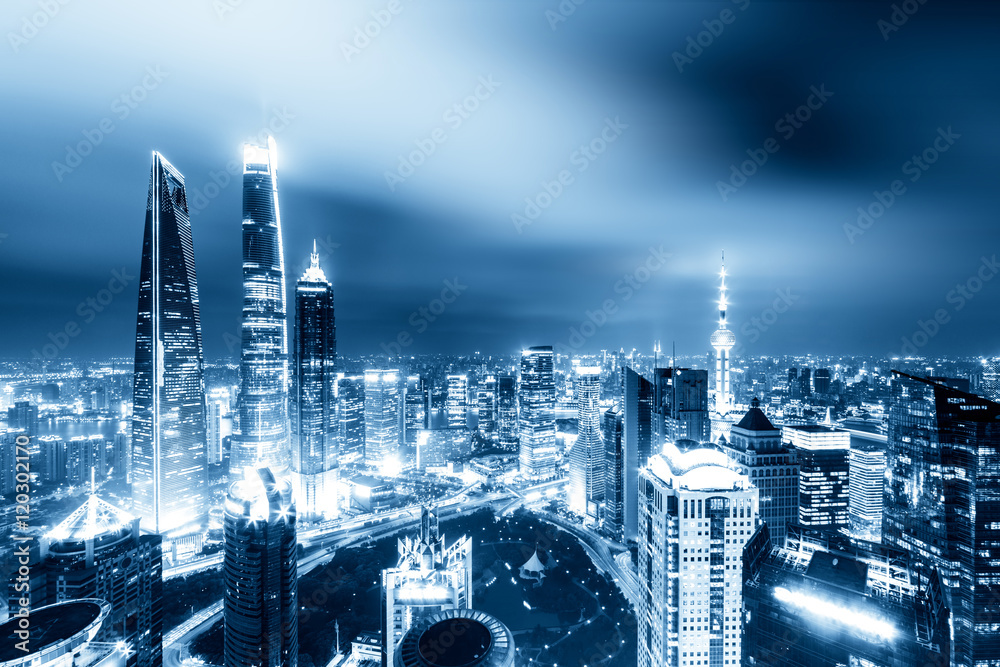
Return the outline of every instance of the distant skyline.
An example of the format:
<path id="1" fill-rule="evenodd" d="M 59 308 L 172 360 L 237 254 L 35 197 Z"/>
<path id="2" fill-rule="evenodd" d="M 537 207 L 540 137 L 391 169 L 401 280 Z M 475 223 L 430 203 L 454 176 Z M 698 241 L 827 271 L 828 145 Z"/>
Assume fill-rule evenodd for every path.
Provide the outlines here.
<path id="1" fill-rule="evenodd" d="M 999 53 L 994 43 L 1000 7 L 981 2 L 918 3 L 914 14 L 894 15 L 893 3 L 629 2 L 590 0 L 565 16 L 557 3 L 401 1 L 393 15 L 385 2 L 281 6 L 181 1 L 165 7 L 63 4 L 37 28 L 38 1 L 11 0 L 0 16 L 5 41 L 0 79 L 17 104 L 8 109 L 4 159 L 0 164 L 5 224 L 0 224 L 0 288 L 4 309 L 0 358 L 28 357 L 50 344 L 60 358 L 133 354 L 143 219 L 151 153 L 158 150 L 185 176 L 192 221 L 206 359 L 238 358 L 242 298 L 240 196 L 242 142 L 276 137 L 285 267 L 294 278 L 308 265 L 313 238 L 337 296 L 338 349 L 347 357 L 383 352 L 398 341 L 401 353 L 514 353 L 533 344 L 589 351 L 677 344 L 678 355 L 706 355 L 716 323 L 719 255 L 725 248 L 730 302 L 728 320 L 743 354 L 898 354 L 907 348 L 928 356 L 1000 353 L 994 332 L 1000 300 L 1000 230 L 995 223 Z M 248 43 L 266 55 L 250 58 Z"/>

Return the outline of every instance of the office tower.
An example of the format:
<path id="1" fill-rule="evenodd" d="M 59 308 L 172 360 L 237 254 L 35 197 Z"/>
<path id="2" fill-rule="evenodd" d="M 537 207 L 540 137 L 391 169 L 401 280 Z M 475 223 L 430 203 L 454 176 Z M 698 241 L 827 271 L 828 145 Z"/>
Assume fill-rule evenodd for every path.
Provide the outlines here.
<path id="1" fill-rule="evenodd" d="M 422 618 L 412 625 L 399 643 L 394 656 L 394 664 L 399 667 L 514 667 L 516 651 L 513 635 L 505 625 L 493 616 L 480 611 L 457 609 L 451 609 Z"/>
<path id="2" fill-rule="evenodd" d="M 439 533 L 437 514 L 424 507 L 421 512 L 420 536 L 413 538 L 405 537 L 398 540 L 399 560 L 396 567 L 382 570 L 381 601 L 383 649 L 382 667 L 396 667 L 397 648 L 406 632 L 422 619 L 447 610 L 470 610 L 472 603 L 472 570 L 471 539 L 465 535 L 448 547 Z"/>
<path id="3" fill-rule="evenodd" d="M 681 452 L 673 443 L 667 443 L 662 454 L 653 455 L 640 474 L 640 497 L 638 553 L 638 667 L 654 667 L 682 665 L 740 665 L 741 649 L 742 581 L 742 556 L 744 545 L 755 531 L 758 521 L 758 491 L 748 476 L 731 469 L 725 454 L 704 447 Z"/>
<path id="4" fill-rule="evenodd" d="M 12 615 L 9 619 L 0 624 L 0 636 L 11 639 L 0 653 L 0 667 L 107 667 L 126 667 L 129 647 L 94 639 L 108 626 L 112 610 L 108 602 L 97 598 L 62 602 L 36 609 L 25 609 L 25 616 Z M 29 624 L 29 629 L 24 629 L 23 624 Z"/>
<path id="5" fill-rule="evenodd" d="M 905 553 L 872 543 L 856 541 L 828 531 L 808 531 L 793 526 L 784 547 L 772 547 L 764 529 L 758 532 L 744 550 L 744 606 L 743 661 L 731 663 L 775 667 L 839 667 L 846 664 L 870 667 L 946 667 L 949 663 L 949 616 L 939 584 L 922 589 Z"/>
<path id="6" fill-rule="evenodd" d="M 283 251 L 276 174 L 276 146 L 273 138 L 269 138 L 267 147 L 244 144 L 242 232 L 243 244 L 243 303 L 241 361 L 240 369 L 241 383 L 238 399 L 239 433 L 233 435 L 230 469 L 238 471 L 248 467 L 269 467 L 275 475 L 283 475 L 290 464 L 289 425 L 287 410 L 288 388 L 287 356 L 288 352 Z"/>
<path id="7" fill-rule="evenodd" d="M 365 375 L 346 375 L 342 373 L 337 373 L 340 450 L 340 461 L 341 465 L 361 463 L 364 459 L 365 441 Z"/>
<path id="8" fill-rule="evenodd" d="M 884 476 L 886 468 L 886 453 L 884 444 L 873 440 L 859 438 L 851 444 L 849 459 L 849 525 L 851 535 L 860 539 L 876 542 L 881 542 L 883 508 Z"/>
<path id="9" fill-rule="evenodd" d="M 617 404 L 603 413 L 603 438 L 605 451 L 604 498 L 605 502 L 604 525 L 607 531 L 618 539 L 622 539 L 624 524 L 624 502 L 623 475 L 625 460 L 623 445 L 623 415 Z"/>
<path id="10" fill-rule="evenodd" d="M 296 511 L 289 479 L 276 480 L 269 469 L 246 470 L 246 478 L 231 485 L 225 505 L 223 574 L 225 582 L 224 613 L 225 630 L 224 651 L 226 667 L 296 667 L 298 654 L 297 560 Z"/>
<path id="11" fill-rule="evenodd" d="M 1000 402 L 1000 357 L 982 359 L 982 378 L 981 387 L 979 393 L 986 398 L 995 402 Z"/>
<path id="12" fill-rule="evenodd" d="M 551 346 L 538 346 L 523 350 L 521 354 L 521 373 L 519 393 L 519 449 L 519 463 L 521 476 L 530 480 L 541 480 L 553 477 L 556 473 L 557 449 L 555 427 L 555 387 L 553 367 L 553 351 Z"/>
<path id="13" fill-rule="evenodd" d="M 498 377 L 497 388 L 497 434 L 499 447 L 507 451 L 516 451 L 518 447 L 519 430 L 517 388 L 515 377 L 506 375 Z"/>
<path id="14" fill-rule="evenodd" d="M 406 378 L 404 401 L 404 427 L 405 431 L 404 440 L 407 445 L 416 445 L 419 432 L 428 427 L 428 396 L 427 387 L 423 377 L 418 375 L 411 375 Z"/>
<path id="15" fill-rule="evenodd" d="M 339 424 L 337 416 L 336 338 L 333 288 L 319 265 L 319 258 L 314 240 L 311 264 L 297 282 L 295 293 L 295 319 L 292 361 L 290 414 L 292 479 L 297 510 L 301 516 L 311 519 L 325 516 L 332 518 L 338 515 L 339 481 Z"/>
<path id="16" fill-rule="evenodd" d="M 66 480 L 68 467 L 67 462 L 67 443 L 58 435 L 46 435 L 34 439 L 37 445 L 39 466 L 37 466 L 38 480 L 44 483 L 55 484 Z"/>
<path id="17" fill-rule="evenodd" d="M 109 475 L 116 478 L 129 479 L 131 445 L 128 433 L 124 429 L 116 433 L 112 441 L 112 445 L 109 458 Z"/>
<path id="18" fill-rule="evenodd" d="M 12 609 L 18 606 L 21 596 L 29 599 L 33 618 L 35 608 L 69 600 L 97 598 L 111 604 L 111 610 L 97 638 L 107 642 L 124 641 L 130 650 L 128 665 L 132 667 L 159 667 L 162 663 L 162 586 L 161 537 L 157 535 L 142 535 L 138 518 L 91 494 L 86 501 L 39 541 L 38 560 L 30 565 L 29 589 L 19 588 L 16 571 L 11 574 L 9 593 Z"/>
<path id="19" fill-rule="evenodd" d="M 654 396 L 653 441 L 655 446 L 661 446 L 667 442 L 688 439 L 698 442 L 710 441 L 711 435 L 711 424 L 709 410 L 709 392 L 708 371 L 682 368 L 655 368 L 653 375 Z"/>
<path id="20" fill-rule="evenodd" d="M 466 375 L 447 375 L 447 392 L 445 408 L 448 428 L 465 428 L 467 424 L 468 403 L 467 399 L 468 389 L 468 379 Z"/>
<path id="21" fill-rule="evenodd" d="M 222 444 L 222 404 L 218 401 L 210 399 L 207 403 L 207 463 L 210 465 L 217 465 L 221 464 L 223 459 Z"/>
<path id="22" fill-rule="evenodd" d="M 759 401 L 755 396 L 751 402 L 751 407 L 741 420 L 731 428 L 730 441 L 721 445 L 722 450 L 742 473 L 747 475 L 759 490 L 759 514 L 761 521 L 767 524 L 772 543 L 776 545 L 783 545 L 788 525 L 799 522 L 799 485 L 800 467 L 796 457 L 796 451 L 782 442 L 782 431 L 773 425 L 759 406 Z"/>
<path id="23" fill-rule="evenodd" d="M 18 456 L 24 456 L 24 451 L 29 441 L 26 436 L 3 432 L 0 436 L 0 495 L 16 494 L 17 473 L 22 471 L 17 470 Z M 18 448 L 19 443 L 22 448 L 19 454 Z M 30 467 L 30 453 L 28 457 Z"/>
<path id="24" fill-rule="evenodd" d="M 830 528 L 836 530 L 849 527 L 850 432 L 826 424 L 784 426 L 783 439 L 794 448 L 799 467 L 799 523 L 805 528 Z"/>
<path id="25" fill-rule="evenodd" d="M 600 391 L 600 367 L 580 367 L 576 370 L 578 374 L 576 388 L 578 427 L 578 436 L 569 455 L 569 477 L 568 504 L 570 511 L 594 521 L 598 516 L 598 507 L 604 497 L 604 459 L 605 455 L 601 432 L 601 414 L 599 405 Z"/>
<path id="26" fill-rule="evenodd" d="M 200 311 L 191 229 L 183 177 L 160 153 L 154 153 L 147 205 L 140 276 L 135 351 L 132 430 L 132 492 L 135 512 L 143 519 L 143 530 L 161 534 L 200 527 L 207 512 L 206 409 Z"/>
<path id="27" fill-rule="evenodd" d="M 622 535 L 626 542 L 637 539 L 639 506 L 638 508 L 639 470 L 645 466 L 650 455 L 659 451 L 652 448 L 652 423 L 654 392 L 653 384 L 630 367 L 624 367 L 623 372 L 623 400 L 622 404 L 623 424 L 622 446 L 624 454 L 621 479 L 621 491 L 623 498 L 623 524 Z"/>
<path id="28" fill-rule="evenodd" d="M 399 372 L 395 370 L 367 370 L 365 374 L 365 447 L 364 456 L 366 464 L 382 468 L 388 472 L 395 472 L 401 464 L 398 453 L 400 442 L 400 409 Z"/>
<path id="29" fill-rule="evenodd" d="M 807 367 L 801 368 L 799 379 L 801 395 L 808 396 L 812 394 L 811 373 L 811 369 Z"/>
<path id="30" fill-rule="evenodd" d="M 814 377 L 815 392 L 819 394 L 826 394 L 830 393 L 831 381 L 831 374 L 829 369 L 821 368 L 816 370 Z"/>
<path id="31" fill-rule="evenodd" d="M 79 485 L 90 484 L 92 469 L 95 476 L 103 479 L 104 473 L 103 461 L 104 457 L 105 441 L 101 436 L 76 436 L 65 442 L 66 450 L 66 461 L 65 480 L 71 485 Z"/>
<path id="32" fill-rule="evenodd" d="M 727 328 L 726 310 L 728 305 L 727 298 L 727 288 L 725 283 L 726 273 L 723 253 L 723 264 L 720 273 L 720 297 L 718 302 L 719 312 L 719 328 L 711 335 L 710 342 L 715 352 L 715 364 L 714 403 L 713 409 L 718 416 L 725 416 L 729 411 L 732 405 L 732 398 L 730 380 L 730 351 L 736 344 L 735 334 Z"/>
<path id="33" fill-rule="evenodd" d="M 908 551 L 921 565 L 921 578 L 933 578 L 931 572 L 937 568 L 944 582 L 947 606 L 951 609 L 954 632 L 952 666 L 967 667 L 1000 663 L 1000 642 L 992 620 L 1000 617 L 1000 597 L 995 593 L 1000 574 L 1000 471 L 996 454 L 1000 445 L 1000 404 L 937 382 L 892 371 L 888 435 L 883 542 Z"/>
<path id="34" fill-rule="evenodd" d="M 7 428 L 10 430 L 16 430 L 25 432 L 29 436 L 36 436 L 38 431 L 38 407 L 27 401 L 16 401 L 13 406 L 7 409 Z"/>
<path id="35" fill-rule="evenodd" d="M 491 439 L 496 437 L 497 423 L 497 378 L 492 375 L 487 375 L 480 383 L 478 390 L 477 402 L 478 414 L 478 430 L 483 436 Z"/>
<path id="36" fill-rule="evenodd" d="M 789 387 L 794 384 L 798 383 L 798 370 L 795 366 L 788 369 L 787 382 Z"/>

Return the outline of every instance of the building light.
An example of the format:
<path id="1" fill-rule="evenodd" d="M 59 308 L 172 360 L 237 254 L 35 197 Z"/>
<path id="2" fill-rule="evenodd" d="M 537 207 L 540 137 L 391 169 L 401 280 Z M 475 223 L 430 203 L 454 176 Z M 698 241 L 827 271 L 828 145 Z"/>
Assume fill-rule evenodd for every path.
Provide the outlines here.
<path id="1" fill-rule="evenodd" d="M 774 596 L 778 600 L 815 615 L 821 616 L 847 626 L 857 631 L 890 641 L 894 640 L 898 633 L 894 626 L 878 617 L 841 606 L 818 597 L 797 591 L 790 591 L 782 587 L 775 587 Z"/>

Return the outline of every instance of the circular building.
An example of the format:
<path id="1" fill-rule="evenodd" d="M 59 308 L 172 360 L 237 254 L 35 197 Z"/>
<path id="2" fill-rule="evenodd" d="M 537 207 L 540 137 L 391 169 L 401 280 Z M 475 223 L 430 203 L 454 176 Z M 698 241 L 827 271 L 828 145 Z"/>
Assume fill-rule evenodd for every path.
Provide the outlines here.
<path id="1" fill-rule="evenodd" d="M 117 644 L 94 642 L 95 637 L 112 610 L 110 603 L 97 599 L 82 599 L 45 606 L 31 611 L 25 616 L 13 616 L 0 625 L 0 667 L 124 667 L 126 659 L 126 648 Z"/>
<path id="2" fill-rule="evenodd" d="M 506 626 L 494 617 L 481 611 L 453 609 L 441 612 L 427 617 L 414 624 L 403 637 L 397 648 L 394 662 L 401 667 L 513 667 L 515 658 L 515 647 L 512 634 Z"/>

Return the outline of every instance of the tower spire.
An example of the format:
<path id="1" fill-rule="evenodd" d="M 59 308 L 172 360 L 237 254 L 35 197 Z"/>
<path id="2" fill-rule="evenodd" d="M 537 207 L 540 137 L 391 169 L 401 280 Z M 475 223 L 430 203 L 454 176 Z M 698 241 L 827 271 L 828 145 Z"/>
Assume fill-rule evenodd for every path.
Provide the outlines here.
<path id="1" fill-rule="evenodd" d="M 313 244 L 313 249 L 310 257 L 311 259 L 311 268 L 319 268 L 319 257 L 317 249 L 317 243 L 315 238 Z"/>
<path id="2" fill-rule="evenodd" d="M 720 288 L 719 286 L 720 295 L 719 302 L 720 328 L 727 329 L 726 310 L 728 305 L 727 296 L 727 289 L 725 281 L 726 275 L 724 253 L 724 249 L 722 252 L 722 262 L 720 274 Z"/>

